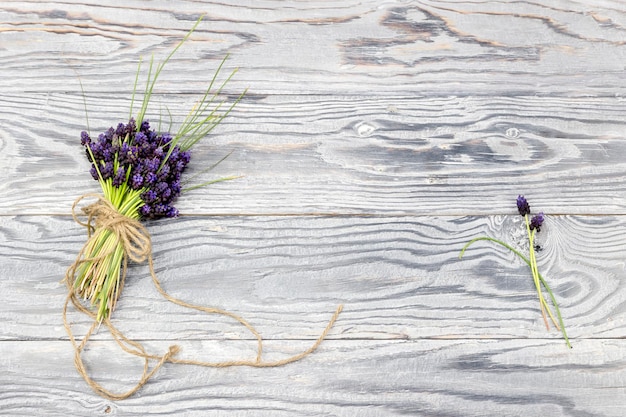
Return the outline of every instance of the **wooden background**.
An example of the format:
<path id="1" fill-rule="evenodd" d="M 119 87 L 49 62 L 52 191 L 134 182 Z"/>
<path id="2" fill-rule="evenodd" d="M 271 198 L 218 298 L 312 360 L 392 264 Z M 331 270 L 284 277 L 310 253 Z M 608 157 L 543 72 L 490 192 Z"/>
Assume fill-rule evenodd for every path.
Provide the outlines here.
<path id="1" fill-rule="evenodd" d="M 233 1 L 79 1 L 51 2 L 2 0 L 0 12 L 0 414 L 10 416 L 135 416 L 158 415 L 205 416 L 624 416 L 626 406 L 626 3 L 622 1 Z M 318 351 L 300 362 L 274 369 L 233 368 L 216 369 L 166 364 L 135 397 L 115 403 L 96 396 L 77 373 L 61 314 L 66 291 L 60 280 L 87 237 L 69 215 L 73 200 L 83 193 L 98 191 L 78 139 L 86 126 L 81 79 L 92 133 L 126 120 L 138 58 L 162 60 L 202 13 L 207 15 L 193 36 L 163 71 L 150 112 L 154 121 L 168 109 L 178 123 L 205 87 L 221 58 L 230 53 L 227 69 L 240 68 L 227 90 L 229 96 L 250 90 L 226 121 L 195 150 L 191 174 L 233 152 L 229 158 L 204 178 L 243 174 L 241 179 L 190 192 L 179 199 L 180 219 L 149 222 L 159 279 L 173 296 L 239 313 L 253 323 L 266 339 L 266 359 L 281 359 L 311 346 L 340 302 L 346 308 Z M 182 347 L 181 357 L 213 360 L 253 357 L 256 343 L 242 327 L 223 317 L 207 316 L 172 305 L 156 293 L 145 265 L 133 265 L 113 320 L 127 335 L 159 353 L 175 342 Z M 539 265 L 559 300 L 574 348 L 567 349 L 559 333 L 543 326 L 529 269 L 508 251 L 480 242 L 460 261 L 458 251 L 470 238 L 487 233 L 524 249 L 524 231 L 514 203 L 518 194 L 526 194 L 534 211 L 544 210 L 548 218 L 540 236 Z M 122 391 L 135 385 L 143 362 L 121 354 L 103 327 L 84 353 L 91 373 L 110 390 Z M 88 321 L 72 313 L 78 333 Z"/>

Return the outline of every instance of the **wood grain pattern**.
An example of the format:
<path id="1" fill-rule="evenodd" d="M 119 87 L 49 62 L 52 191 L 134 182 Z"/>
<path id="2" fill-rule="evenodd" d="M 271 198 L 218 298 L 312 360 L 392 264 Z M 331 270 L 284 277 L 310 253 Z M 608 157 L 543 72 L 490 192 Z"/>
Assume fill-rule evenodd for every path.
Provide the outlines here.
<path id="1" fill-rule="evenodd" d="M 77 0 L 50 2 L 4 0 L 0 5 L 0 383 L 0 416 L 166 415 L 197 416 L 516 416 L 621 417 L 626 406 L 626 239 L 626 118 L 626 7 L 623 1 L 388 1 L 143 1 Z M 229 53 L 228 69 L 240 68 L 222 97 L 232 99 L 247 87 L 248 94 L 219 129 L 195 150 L 190 175 L 233 153 L 205 179 L 241 173 L 244 178 L 188 193 L 179 200 L 180 219 L 150 223 L 157 272 L 165 288 L 177 298 L 236 311 L 255 325 L 266 340 L 265 359 L 277 361 L 311 346 L 340 302 L 346 307 L 319 351 L 300 362 L 276 369 L 229 368 L 213 369 L 167 364 L 137 396 L 114 404 L 95 395 L 76 372 L 61 315 L 66 288 L 59 282 L 85 240 L 85 232 L 70 217 L 71 202 L 82 193 L 97 191 L 78 141 L 85 126 L 85 100 L 92 134 L 128 118 L 131 92 L 139 57 L 162 59 L 203 13 L 206 19 L 166 68 L 157 87 L 150 118 L 154 124 L 168 109 L 177 123 L 197 99 L 221 59 Z M 199 315 L 166 302 L 154 289 L 144 265 L 133 265 L 113 320 L 121 330 L 156 354 L 180 344 L 183 357 L 211 360 L 242 359 L 255 355 L 255 340 L 241 326 L 224 317 Z M 481 241 L 458 260 L 459 249 L 471 238 L 485 233 L 525 249 L 524 232 L 513 202 L 518 193 L 527 195 L 534 211 L 545 210 L 548 220 L 539 237 L 538 266 L 556 292 L 574 347 L 568 351 L 558 332 L 544 328 L 528 268 L 508 251 Z M 101 328 L 84 354 L 90 371 L 110 389 L 128 390 L 141 374 L 141 361 L 119 354 L 109 334 Z M 75 332 L 84 332 L 89 322 L 72 311 Z"/>
<path id="2" fill-rule="evenodd" d="M 178 201 L 180 211 L 189 214 L 467 214 L 511 213 L 516 194 L 527 194 L 537 206 L 549 213 L 602 214 L 621 214 L 626 211 L 624 123 L 626 104 L 613 98 L 582 98 L 578 99 L 519 97 L 425 98 L 296 96 L 245 99 L 217 131 L 201 143 L 190 166 L 191 175 L 233 151 L 232 155 L 206 178 L 241 174 L 245 178 L 192 192 Z M 23 97 L 13 95 L 0 99 L 4 122 L 0 117 L 0 148 L 7 156 L 7 166 L 0 173 L 0 209 L 7 214 L 68 214 L 73 200 L 81 194 L 98 190 L 98 186 L 88 174 L 88 165 L 79 141 L 80 131 L 86 128 L 83 99 L 80 95 L 52 94 Z M 87 97 L 91 130 L 95 135 L 128 116 L 129 101 L 107 96 Z M 168 104 L 178 122 L 192 105 L 194 98 L 170 95 Z M 23 189 L 18 199 L 8 190 Z M 32 119 L 40 120 L 33 128 Z M 160 114 L 157 104 L 153 114 Z"/>
<path id="3" fill-rule="evenodd" d="M 0 77 L 0 90 L 10 92 L 51 92 L 78 91 L 72 66 L 79 68 L 88 91 L 127 92 L 132 84 L 138 56 L 164 56 L 202 13 L 208 16 L 194 37 L 195 42 L 184 49 L 166 70 L 163 91 L 200 91 L 209 67 L 229 52 L 242 71 L 232 86 L 237 92 L 249 86 L 261 94 L 380 94 L 459 95 L 524 94 L 582 96 L 593 95 L 624 96 L 624 45 L 626 41 L 626 8 L 618 1 L 592 6 L 583 2 L 491 2 L 399 1 L 383 3 L 371 0 L 333 3 L 321 1 L 287 3 L 278 1 L 205 3 L 194 1 L 178 1 L 175 8 L 163 2 L 128 2 L 123 9 L 111 2 L 85 1 L 72 3 L 6 2 L 2 8 L 2 28 L 3 46 L 0 50 L 3 68 L 11 77 Z"/>
<path id="4" fill-rule="evenodd" d="M 333 334 L 352 339 L 371 338 L 395 339 L 430 338 L 560 338 L 559 332 L 547 333 L 541 322 L 534 288 L 527 266 L 505 249 L 482 243 L 470 248 L 463 260 L 458 259 L 461 247 L 474 236 L 491 235 L 524 249 L 524 230 L 520 216 L 446 218 L 434 217 L 328 217 L 189 217 L 152 223 L 154 256 L 159 277 L 174 296 L 196 303 L 221 307 L 252 318 L 268 339 L 316 338 L 338 303 L 348 304 Z M 620 255 L 626 251 L 621 231 L 625 226 L 623 217 L 593 217 L 550 217 L 538 240 L 540 265 L 559 299 L 572 337 L 618 337 L 624 334 L 626 292 Z M 2 299 L 1 317 L 6 324 L 2 338 L 9 340 L 65 338 L 63 330 L 57 327 L 66 290 L 59 282 L 86 238 L 82 229 L 65 217 L 21 216 L 0 218 L 5 243 L 0 246 L 3 260 L 0 274 L 11 278 Z M 138 338 L 191 339 L 198 337 L 221 338 L 225 334 L 248 340 L 251 336 L 235 322 L 219 317 L 208 318 L 165 302 L 154 289 L 145 266 L 133 267 L 116 314 L 120 326 Z"/>
<path id="5" fill-rule="evenodd" d="M 157 379 L 145 387 L 141 394 L 126 401 L 114 403 L 86 394 L 80 377 L 63 365 L 73 360 L 65 342 L 48 342 L 43 350 L 28 342 L 0 342 L 1 362 L 6 371 L 0 374 L 0 385 L 9 388 L 0 394 L 6 415 L 32 415 L 44 410 L 48 416 L 63 416 L 72 414 L 141 416 L 150 415 L 220 416 L 227 415 L 258 416 L 355 416 L 387 416 L 414 415 L 435 416 L 478 415 L 518 416 L 527 415 L 621 417 L 626 401 L 624 394 L 624 341 L 595 339 L 582 342 L 572 351 L 555 351 L 552 342 L 536 341 L 451 341 L 447 340 L 391 341 L 327 341 L 316 355 L 286 368 L 268 369 L 232 368 L 219 370 L 170 365 L 161 368 Z M 95 366 L 94 373 L 112 389 L 126 389 L 134 383 L 133 373 L 140 374 L 141 363 L 118 358 L 113 371 Z M 253 350 L 229 344 L 226 350 L 219 342 L 204 342 L 187 348 L 184 352 L 194 355 L 208 348 L 218 358 L 233 354 L 253 355 Z M 94 344 L 88 355 L 109 355 L 113 352 L 105 342 Z M 281 354 L 288 354 L 301 347 L 301 343 L 295 342 Z M 152 343 L 153 348 L 165 349 L 164 344 Z M 38 366 L 42 362 L 50 364 L 45 367 Z"/>

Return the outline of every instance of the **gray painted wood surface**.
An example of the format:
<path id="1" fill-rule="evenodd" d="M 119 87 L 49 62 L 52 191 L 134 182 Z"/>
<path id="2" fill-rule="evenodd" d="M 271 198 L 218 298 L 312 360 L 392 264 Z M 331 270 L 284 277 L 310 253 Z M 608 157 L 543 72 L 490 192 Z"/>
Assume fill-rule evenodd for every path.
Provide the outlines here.
<path id="1" fill-rule="evenodd" d="M 626 6 L 622 1 L 463 2 L 453 1 L 234 2 L 169 1 L 28 2 L 4 0 L 0 5 L 0 314 L 0 415 L 92 415 L 393 416 L 623 416 L 626 404 Z M 275 369 L 230 368 L 218 369 L 166 364 L 135 397 L 114 403 L 95 395 L 76 372 L 61 313 L 66 288 L 59 282 L 85 240 L 85 231 L 69 216 L 72 203 L 80 194 L 97 191 L 78 139 L 86 124 L 81 79 L 92 132 L 100 131 L 126 118 L 138 58 L 163 58 L 203 12 L 208 17 L 162 73 L 152 109 L 154 120 L 167 107 L 177 123 L 196 99 L 221 58 L 230 53 L 227 69 L 240 68 L 226 92 L 231 97 L 248 87 L 250 91 L 220 128 L 197 147 L 189 173 L 194 174 L 232 152 L 206 179 L 237 174 L 245 177 L 187 193 L 178 202 L 181 218 L 149 223 L 158 276 L 169 293 L 190 302 L 220 307 L 242 315 L 258 328 L 266 341 L 265 358 L 272 360 L 298 353 L 313 343 L 340 302 L 346 307 L 319 351 L 299 362 Z M 167 303 L 154 289 L 145 265 L 133 265 L 113 320 L 119 328 L 157 354 L 180 344 L 182 357 L 217 360 L 254 357 L 256 343 L 241 326 L 221 316 L 208 316 Z M 471 237 L 487 234 L 526 249 L 521 220 L 514 207 L 517 194 L 526 194 L 534 210 L 545 210 L 548 220 L 539 237 L 538 263 L 559 300 L 574 348 L 568 351 L 558 332 L 544 328 L 528 268 L 509 252 L 484 242 L 474 245 L 460 261 L 458 251 Z M 84 356 L 94 377 L 113 390 L 129 389 L 140 376 L 142 362 L 120 353 L 104 327 L 93 338 Z M 70 314 L 78 333 L 88 327 L 87 319 Z"/>

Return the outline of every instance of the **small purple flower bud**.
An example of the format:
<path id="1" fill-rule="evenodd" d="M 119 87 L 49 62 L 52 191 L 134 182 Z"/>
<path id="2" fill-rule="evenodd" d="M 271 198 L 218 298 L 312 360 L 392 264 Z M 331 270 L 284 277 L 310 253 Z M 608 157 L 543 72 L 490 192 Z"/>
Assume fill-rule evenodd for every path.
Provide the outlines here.
<path id="1" fill-rule="evenodd" d="M 112 128 L 114 127 L 111 127 L 105 132 L 104 137 L 106 141 L 111 142 L 114 136 L 115 132 L 116 131 Z"/>
<path id="2" fill-rule="evenodd" d="M 81 144 L 84 146 L 90 143 L 91 143 L 91 139 L 89 135 L 86 131 L 82 131 L 81 134 Z"/>
<path id="3" fill-rule="evenodd" d="M 133 189 L 138 190 L 142 188 L 144 180 L 141 174 L 134 174 L 132 177 L 131 186 Z"/>
<path id="4" fill-rule="evenodd" d="M 166 212 L 165 216 L 169 218 L 173 218 L 178 217 L 179 213 L 178 209 L 172 206 L 168 206 L 167 212 Z"/>
<path id="5" fill-rule="evenodd" d="M 184 170 L 186 166 L 186 164 L 183 160 L 179 160 L 176 164 L 175 168 L 175 172 L 180 173 L 182 173 Z"/>
<path id="6" fill-rule="evenodd" d="M 149 204 L 153 202 L 157 199 L 157 196 L 156 192 L 152 190 L 149 190 L 141 194 L 141 199 L 147 204 Z"/>
<path id="7" fill-rule="evenodd" d="M 147 143 L 147 136 L 142 132 L 137 132 L 134 138 L 134 142 L 137 146 L 141 146 Z"/>
<path id="8" fill-rule="evenodd" d="M 161 197 L 160 197 L 162 201 L 166 201 L 169 202 L 172 194 L 172 192 L 170 188 L 165 188 L 161 194 Z"/>
<path id="9" fill-rule="evenodd" d="M 104 166 L 100 168 L 103 179 L 107 179 L 112 177 L 114 174 L 113 163 L 111 162 L 106 162 Z"/>
<path id="10" fill-rule="evenodd" d="M 131 146 L 126 155 L 126 156 L 128 163 L 132 163 L 133 164 L 137 161 L 139 152 L 138 153 L 138 148 L 135 146 Z"/>
<path id="11" fill-rule="evenodd" d="M 156 204 L 154 207 L 154 214 L 158 216 L 162 216 L 166 214 L 167 212 L 167 206 L 166 206 L 163 204 Z"/>
<path id="12" fill-rule="evenodd" d="M 180 157 L 179 147 L 177 146 L 175 146 L 172 150 L 169 157 L 168 158 L 168 162 L 174 163 L 178 161 Z"/>
<path id="13" fill-rule="evenodd" d="M 156 174 L 152 172 L 148 172 L 145 179 L 145 182 L 150 185 L 155 183 L 157 180 L 158 179 Z"/>
<path id="14" fill-rule="evenodd" d="M 95 143 L 93 142 L 88 145 L 95 159 L 103 159 L 102 149 L 103 149 L 102 145 L 99 143 Z"/>
<path id="15" fill-rule="evenodd" d="M 146 168 L 149 172 L 156 173 L 159 167 L 160 163 L 160 161 L 156 158 L 152 158 L 147 161 L 146 162 Z"/>
<path id="16" fill-rule="evenodd" d="M 158 182 L 154 188 L 153 186 L 153 188 L 157 194 L 162 194 L 163 192 L 169 188 L 167 183 L 163 182 Z"/>
<path id="17" fill-rule="evenodd" d="M 130 118 L 128 125 L 127 124 L 128 133 L 131 133 L 132 135 L 132 132 L 136 131 L 136 122 L 134 118 Z"/>
<path id="18" fill-rule="evenodd" d="M 151 211 L 151 207 L 147 204 L 141 206 L 139 210 L 140 214 L 144 217 L 148 217 L 150 215 Z"/>
<path id="19" fill-rule="evenodd" d="M 126 178 L 126 173 L 124 167 L 119 167 L 113 179 L 112 184 L 115 187 L 120 187 L 124 182 Z"/>
<path id="20" fill-rule="evenodd" d="M 160 142 L 161 145 L 165 145 L 171 142 L 172 138 L 170 134 L 168 133 L 163 133 L 161 137 Z"/>
<path id="21" fill-rule="evenodd" d="M 113 161 L 114 157 L 114 153 L 112 152 L 110 148 L 106 148 L 99 152 L 100 156 L 101 154 L 101 159 L 102 159 L 106 162 Z"/>
<path id="22" fill-rule="evenodd" d="M 530 207 L 526 199 L 521 195 L 519 195 L 517 199 L 517 204 L 518 210 L 521 216 L 525 216 L 530 213 Z"/>
<path id="23" fill-rule="evenodd" d="M 542 225 L 544 221 L 544 216 L 543 212 L 540 212 L 540 213 L 532 217 L 531 221 L 530 222 L 530 229 L 532 230 L 536 230 L 538 234 Z"/>
<path id="24" fill-rule="evenodd" d="M 158 174 L 158 178 L 162 181 L 166 179 L 170 172 L 170 168 L 169 165 L 165 164 L 161 169 Z"/>
<path id="25" fill-rule="evenodd" d="M 115 131 L 115 135 L 119 137 L 124 138 L 126 131 L 126 127 L 123 123 L 119 123 L 116 130 Z"/>

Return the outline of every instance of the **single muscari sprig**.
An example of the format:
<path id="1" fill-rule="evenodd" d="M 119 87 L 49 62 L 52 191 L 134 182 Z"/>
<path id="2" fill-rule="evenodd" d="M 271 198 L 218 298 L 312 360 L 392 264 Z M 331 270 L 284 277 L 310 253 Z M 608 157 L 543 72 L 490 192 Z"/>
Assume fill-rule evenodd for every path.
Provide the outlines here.
<path id="1" fill-rule="evenodd" d="M 217 89 L 213 88 L 219 73 L 226 59 L 221 62 L 203 96 L 184 120 L 175 134 L 153 130 L 145 117 L 156 81 L 164 66 L 200 23 L 200 19 L 161 64 L 155 66 L 151 58 L 142 104 L 135 120 L 131 115 L 141 66 L 140 61 L 135 80 L 128 122 L 117 124 L 94 138 L 86 131 L 81 132 L 81 144 L 85 147 L 92 177 L 99 182 L 105 199 L 122 215 L 134 220 L 154 219 L 164 217 L 177 217 L 179 213 L 172 203 L 183 192 L 181 177 L 191 158 L 191 148 L 222 121 L 243 96 L 245 92 L 223 112 L 218 112 L 225 102 L 214 102 L 237 70 L 232 72 Z M 98 304 L 97 318 L 100 322 L 109 317 L 116 303 L 123 284 L 125 264 L 124 246 L 118 235 L 106 228 L 96 228 L 95 235 L 88 242 L 76 273 L 73 285 L 77 294 L 94 305 Z M 226 177 L 196 185 L 187 189 L 193 189 L 216 182 L 230 180 L 238 177 Z"/>
<path id="2" fill-rule="evenodd" d="M 540 307 L 543 319 L 547 329 L 549 330 L 549 326 L 548 315 L 553 323 L 557 330 L 561 331 L 567 345 L 571 349 L 571 345 L 567 335 L 558 304 L 551 289 L 538 270 L 536 258 L 534 241 L 536 233 L 539 233 L 545 220 L 543 212 L 541 212 L 529 219 L 531 212 L 530 206 L 525 196 L 519 195 L 517 199 L 517 205 L 519 214 L 524 217 L 525 225 L 529 241 L 529 257 L 524 256 L 521 252 L 510 245 L 500 240 L 486 236 L 475 238 L 469 241 L 462 249 L 458 257 L 461 258 L 469 246 L 478 241 L 484 240 L 493 242 L 505 247 L 521 258 L 530 268 L 540 303 Z M 554 307 L 554 313 L 548 304 L 542 292 L 542 285 L 548 293 Z"/>

